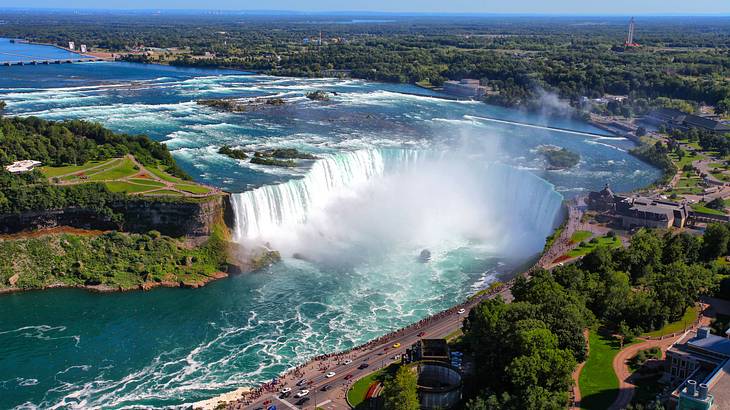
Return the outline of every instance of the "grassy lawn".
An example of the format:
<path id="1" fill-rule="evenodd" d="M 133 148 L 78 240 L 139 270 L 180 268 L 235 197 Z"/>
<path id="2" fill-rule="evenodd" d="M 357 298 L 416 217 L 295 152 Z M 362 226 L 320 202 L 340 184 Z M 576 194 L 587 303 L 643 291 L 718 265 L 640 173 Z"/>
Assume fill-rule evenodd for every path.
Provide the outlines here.
<path id="1" fill-rule="evenodd" d="M 124 158 L 119 165 L 104 171 L 90 175 L 89 177 L 91 181 L 114 180 L 131 176 L 139 172 L 134 163 L 128 158 Z"/>
<path id="2" fill-rule="evenodd" d="M 142 185 L 133 184 L 128 182 L 122 181 L 113 181 L 109 182 L 104 183 L 110 191 L 115 192 L 136 193 L 148 191 L 153 190 L 157 188 L 156 186 Z"/>
<path id="3" fill-rule="evenodd" d="M 182 184 L 178 184 L 174 186 L 180 190 L 194 194 L 205 194 L 209 192 L 209 189 L 203 186 L 198 185 Z"/>
<path id="4" fill-rule="evenodd" d="M 607 246 L 613 248 L 617 248 L 623 245 L 618 237 L 612 237 L 604 236 L 597 238 L 597 243 L 586 242 L 588 243 L 581 243 L 577 248 L 572 250 L 567 253 L 568 256 L 572 258 L 586 255 L 591 252 L 596 248 L 600 246 Z"/>
<path id="5" fill-rule="evenodd" d="M 356 381 L 349 390 L 347 394 L 348 399 L 351 405 L 356 408 L 364 402 L 368 390 L 371 384 L 376 381 L 380 381 L 381 383 L 390 375 L 395 373 L 399 366 L 396 364 L 392 364 L 385 368 L 372 373 Z"/>
<path id="6" fill-rule="evenodd" d="M 576 243 L 582 242 L 592 237 L 592 233 L 588 231 L 583 231 L 579 230 L 574 233 L 571 237 L 571 242 Z"/>
<path id="7" fill-rule="evenodd" d="M 581 393 L 581 407 L 585 409 L 606 409 L 611 405 L 617 396 L 619 383 L 616 375 L 613 370 L 612 363 L 614 358 L 619 351 L 620 343 L 609 335 L 600 334 L 592 329 L 589 336 L 589 356 L 581 372 L 579 380 L 579 386 Z"/>
<path id="8" fill-rule="evenodd" d="M 118 159 L 110 159 L 103 161 L 91 161 L 86 163 L 82 165 L 76 165 L 60 167 L 53 167 L 47 166 L 39 168 L 43 174 L 50 178 L 73 173 L 82 172 L 87 169 L 112 162 Z"/>
<path id="9" fill-rule="evenodd" d="M 146 169 L 161 179 L 169 182 L 178 183 L 186 183 L 182 179 L 175 177 L 165 172 L 162 166 L 155 167 L 150 165 L 149 167 L 145 167 Z"/>
<path id="10" fill-rule="evenodd" d="M 147 179 L 136 178 L 132 178 L 127 181 L 132 182 L 133 182 L 137 184 L 148 185 L 146 186 L 157 187 L 163 187 L 166 185 L 163 183 L 158 181 Z"/>
<path id="11" fill-rule="evenodd" d="M 695 306 L 688 308 L 683 317 L 679 320 L 675 322 L 667 324 L 659 330 L 643 334 L 643 336 L 650 337 L 658 337 L 669 334 L 681 331 L 687 326 L 696 320 L 699 314 L 699 308 Z"/>
<path id="12" fill-rule="evenodd" d="M 697 154 L 691 154 L 685 151 L 685 155 L 681 159 L 673 152 L 668 155 L 670 158 L 680 170 L 687 164 L 691 164 L 695 161 L 705 158 L 701 155 Z"/>
<path id="13" fill-rule="evenodd" d="M 178 196 L 182 196 L 182 194 L 176 191 L 168 190 L 164 189 L 162 190 L 158 190 L 149 192 L 146 194 L 155 195 L 161 195 Z"/>
<path id="14" fill-rule="evenodd" d="M 709 208 L 705 206 L 707 204 L 703 203 L 697 203 L 699 204 L 695 204 L 691 205 L 691 207 L 694 211 L 699 212 L 716 215 L 725 215 L 725 213 L 721 211 Z"/>

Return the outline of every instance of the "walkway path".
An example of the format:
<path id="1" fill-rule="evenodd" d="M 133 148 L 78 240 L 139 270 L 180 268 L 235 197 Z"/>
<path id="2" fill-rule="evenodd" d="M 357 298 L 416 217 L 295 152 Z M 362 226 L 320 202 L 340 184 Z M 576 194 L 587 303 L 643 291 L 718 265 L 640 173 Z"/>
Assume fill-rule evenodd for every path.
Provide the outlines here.
<path id="1" fill-rule="evenodd" d="M 657 347 L 661 349 L 663 359 L 668 348 L 684 336 L 687 332 L 683 332 L 678 334 L 658 340 L 649 340 L 628 346 L 622 350 L 614 357 L 613 364 L 613 369 L 619 380 L 619 394 L 609 410 L 618 410 L 623 409 L 631 403 L 636 387 L 632 382 L 632 373 L 627 364 L 629 360 L 635 356 L 639 351 Z M 702 326 L 707 326 L 710 322 L 710 318 L 705 316 L 701 316 L 699 322 L 687 329 L 687 331 Z"/>
<path id="2" fill-rule="evenodd" d="M 579 363 L 577 367 L 574 371 L 572 375 L 573 383 L 573 404 L 570 409 L 573 410 L 580 410 L 581 406 L 581 402 L 582 396 L 580 391 L 579 382 L 580 375 L 585 364 L 585 360 L 584 362 Z M 586 343 L 586 358 L 589 354 L 589 329 L 584 329 L 583 335 Z"/>

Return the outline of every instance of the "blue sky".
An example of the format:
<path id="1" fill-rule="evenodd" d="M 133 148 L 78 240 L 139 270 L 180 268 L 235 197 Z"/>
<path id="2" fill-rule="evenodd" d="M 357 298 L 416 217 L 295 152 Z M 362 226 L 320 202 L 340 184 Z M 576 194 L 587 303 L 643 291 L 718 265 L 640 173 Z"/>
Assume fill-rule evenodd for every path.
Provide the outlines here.
<path id="1" fill-rule="evenodd" d="M 586 14 L 715 14 L 730 14 L 730 0 L 527 0 L 265 0 L 206 0 L 106 0 L 102 2 L 95 0 L 2 0 L 2 7 L 39 8 L 108 8 L 143 9 L 207 9 L 254 10 L 335 11 L 429 12 L 471 13 Z"/>

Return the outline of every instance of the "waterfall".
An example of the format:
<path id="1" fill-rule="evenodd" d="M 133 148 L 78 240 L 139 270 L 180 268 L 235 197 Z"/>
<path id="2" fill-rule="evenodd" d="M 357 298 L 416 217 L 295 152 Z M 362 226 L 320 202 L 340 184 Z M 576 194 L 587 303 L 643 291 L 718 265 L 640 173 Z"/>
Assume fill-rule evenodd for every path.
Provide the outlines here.
<path id="1" fill-rule="evenodd" d="M 309 211 L 323 206 L 337 193 L 368 181 L 372 178 L 383 175 L 385 168 L 383 156 L 381 150 L 359 150 L 331 155 L 317 161 L 304 178 L 294 179 L 281 184 L 266 186 L 231 196 L 236 218 L 235 240 L 261 238 L 280 228 L 304 222 Z"/>
<path id="2" fill-rule="evenodd" d="M 317 161 L 303 178 L 294 179 L 281 184 L 265 186 L 249 191 L 232 195 L 236 224 L 234 232 L 235 240 L 254 239 L 266 240 L 276 233 L 292 229 L 306 221 L 313 211 L 321 210 L 337 198 L 354 191 L 370 181 L 413 166 L 426 160 L 449 161 L 449 157 L 435 152 L 401 149 L 364 149 L 328 155 Z M 489 210 L 488 218 L 495 231 L 511 232 L 509 236 L 529 235 L 541 241 L 553 228 L 563 199 L 551 184 L 528 171 L 518 169 L 505 165 L 473 161 L 467 168 L 477 176 L 477 186 L 470 186 Z M 452 157 L 453 162 L 465 160 Z M 461 180 L 455 178 L 454 183 L 459 184 Z M 434 187 L 435 195 L 440 191 Z M 441 218 L 440 214 L 432 218 Z"/>

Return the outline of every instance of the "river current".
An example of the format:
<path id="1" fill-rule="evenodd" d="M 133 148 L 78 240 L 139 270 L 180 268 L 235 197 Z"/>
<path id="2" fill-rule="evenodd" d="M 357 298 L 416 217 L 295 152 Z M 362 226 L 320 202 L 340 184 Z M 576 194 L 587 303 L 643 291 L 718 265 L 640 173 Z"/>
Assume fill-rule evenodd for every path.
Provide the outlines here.
<path id="1" fill-rule="evenodd" d="M 562 199 L 609 183 L 620 192 L 649 184 L 660 172 L 627 154 L 633 143 L 620 138 L 582 133 L 603 133 L 590 125 L 562 117 L 523 113 L 475 102 L 458 102 L 429 97 L 432 93 L 414 86 L 372 83 L 357 80 L 280 78 L 229 71 L 188 69 L 120 63 L 85 63 L 50 66 L 0 67 L 0 100 L 6 100 L 8 115 L 32 115 L 55 120 L 75 118 L 97 121 L 116 131 L 149 136 L 166 143 L 181 166 L 197 180 L 230 191 L 236 212 L 235 240 L 243 246 L 262 242 L 281 250 L 285 260 L 262 272 L 234 276 L 195 290 L 171 289 L 101 295 L 78 290 L 54 290 L 0 296 L 0 408 L 109 408 L 162 407 L 198 401 L 236 388 L 266 381 L 315 355 L 349 348 L 453 305 L 538 254 L 555 223 Z M 291 170 L 255 165 L 216 153 L 222 144 L 254 150 L 292 146 L 318 156 Z M 283 107 L 261 107 L 242 113 L 225 113 L 196 103 L 196 99 L 283 97 Z M 558 145 L 581 154 L 580 164 L 568 170 L 547 171 L 539 146 Z M 304 94 L 319 89 L 333 93 L 329 102 L 311 101 Z M 417 257 L 423 248 L 432 252 L 428 264 Z M 530 128 L 488 119 L 530 122 Z M 549 130 L 541 126 L 569 128 L 578 134 Z"/>

